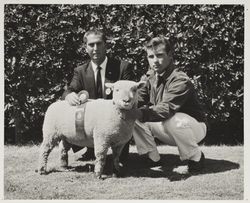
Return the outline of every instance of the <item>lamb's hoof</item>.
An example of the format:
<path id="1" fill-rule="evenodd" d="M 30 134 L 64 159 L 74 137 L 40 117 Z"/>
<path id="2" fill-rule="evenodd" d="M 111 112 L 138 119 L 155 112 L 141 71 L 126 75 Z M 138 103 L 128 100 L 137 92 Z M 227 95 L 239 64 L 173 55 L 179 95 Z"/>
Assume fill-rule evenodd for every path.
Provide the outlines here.
<path id="1" fill-rule="evenodd" d="M 101 173 L 95 173 L 95 178 L 99 179 L 100 180 L 104 180 L 104 178 L 103 178 Z"/>
<path id="2" fill-rule="evenodd" d="M 115 173 L 113 173 L 112 176 L 114 178 L 118 178 L 119 176 Z"/>
<path id="3" fill-rule="evenodd" d="M 47 175 L 49 173 L 45 170 L 43 170 L 39 169 L 41 170 L 36 170 L 34 171 L 39 173 L 39 175 Z"/>
<path id="4" fill-rule="evenodd" d="M 62 168 L 68 168 L 68 162 L 64 161 L 66 162 L 61 161 L 60 166 Z"/>
<path id="5" fill-rule="evenodd" d="M 119 172 L 115 171 L 117 172 L 113 172 L 112 177 L 116 178 L 120 178 L 124 176 L 123 175 L 119 170 Z"/>
<path id="6" fill-rule="evenodd" d="M 118 171 L 114 166 L 112 177 L 116 178 L 123 177 L 123 175 L 124 175 L 121 167 L 120 166 Z"/>
<path id="7" fill-rule="evenodd" d="M 65 162 L 61 161 L 60 163 L 60 167 L 63 168 L 68 168 L 68 162 Z"/>
<path id="8" fill-rule="evenodd" d="M 60 171 L 62 172 L 66 172 L 71 171 L 71 168 L 68 166 L 60 166 Z"/>

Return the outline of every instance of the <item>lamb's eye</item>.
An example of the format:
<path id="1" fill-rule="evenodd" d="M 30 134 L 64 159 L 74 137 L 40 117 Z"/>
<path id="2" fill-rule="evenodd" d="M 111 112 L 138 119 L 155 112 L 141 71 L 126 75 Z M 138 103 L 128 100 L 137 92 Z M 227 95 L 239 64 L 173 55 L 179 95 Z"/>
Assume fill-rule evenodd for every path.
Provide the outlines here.
<path id="1" fill-rule="evenodd" d="M 119 92 L 119 89 L 115 89 L 116 92 Z"/>
<path id="2" fill-rule="evenodd" d="M 136 92 L 137 90 L 136 86 L 135 88 L 132 89 L 133 92 Z"/>

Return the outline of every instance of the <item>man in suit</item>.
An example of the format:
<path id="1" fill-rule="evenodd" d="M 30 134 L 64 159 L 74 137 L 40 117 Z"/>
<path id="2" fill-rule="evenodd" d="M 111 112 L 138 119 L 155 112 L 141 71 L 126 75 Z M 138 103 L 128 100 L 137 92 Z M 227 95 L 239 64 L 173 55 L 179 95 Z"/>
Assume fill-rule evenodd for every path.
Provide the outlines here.
<path id="1" fill-rule="evenodd" d="M 155 136 L 164 143 L 170 145 L 179 147 L 178 148 L 181 160 L 188 160 L 188 172 L 199 172 L 204 166 L 204 162 L 205 158 L 203 153 L 197 144 L 205 137 L 207 128 L 205 123 L 206 119 L 202 108 L 199 102 L 195 88 L 187 75 L 183 72 L 174 66 L 173 62 L 172 49 L 167 39 L 162 36 L 152 38 L 146 43 L 145 47 L 150 68 L 156 73 L 148 79 L 144 89 L 141 90 L 142 105 L 137 111 L 138 122 L 136 122 L 135 128 L 133 134 L 137 149 L 139 154 L 146 154 L 155 164 L 150 165 L 160 165 L 160 157 L 154 139 Z"/>
<path id="2" fill-rule="evenodd" d="M 107 90 L 104 84 L 107 82 L 115 82 L 122 79 L 133 80 L 133 67 L 130 63 L 112 58 L 106 57 L 106 38 L 103 32 L 100 30 L 93 29 L 85 33 L 84 38 L 84 43 L 85 49 L 89 56 L 91 60 L 85 62 L 84 64 L 76 68 L 75 67 L 73 78 L 69 86 L 63 94 L 62 98 L 69 102 L 70 105 L 79 105 L 80 101 L 77 93 L 82 90 L 86 90 L 89 94 L 89 99 L 95 99 L 99 98 L 112 99 L 112 95 L 108 88 Z M 94 148 L 88 148 L 86 152 L 79 160 L 87 160 L 94 159 Z M 126 162 L 129 150 L 129 143 L 127 143 L 124 148 L 122 153 L 120 157 L 121 162 Z M 76 152 L 82 148 L 76 146 L 72 146 L 73 151 Z"/>

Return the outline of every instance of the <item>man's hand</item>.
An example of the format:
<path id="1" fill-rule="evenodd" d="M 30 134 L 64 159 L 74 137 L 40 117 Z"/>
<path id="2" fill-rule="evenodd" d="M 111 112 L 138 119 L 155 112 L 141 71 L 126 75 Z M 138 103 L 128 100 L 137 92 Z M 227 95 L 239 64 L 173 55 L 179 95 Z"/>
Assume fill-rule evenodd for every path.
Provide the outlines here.
<path id="1" fill-rule="evenodd" d="M 81 104 L 85 103 L 89 98 L 89 93 L 85 90 L 83 90 L 79 92 L 78 95 L 79 99 Z"/>
<path id="2" fill-rule="evenodd" d="M 65 98 L 66 102 L 67 100 L 69 104 L 74 106 L 75 105 L 80 105 L 80 100 L 78 96 L 75 92 L 72 92 L 68 94 Z"/>

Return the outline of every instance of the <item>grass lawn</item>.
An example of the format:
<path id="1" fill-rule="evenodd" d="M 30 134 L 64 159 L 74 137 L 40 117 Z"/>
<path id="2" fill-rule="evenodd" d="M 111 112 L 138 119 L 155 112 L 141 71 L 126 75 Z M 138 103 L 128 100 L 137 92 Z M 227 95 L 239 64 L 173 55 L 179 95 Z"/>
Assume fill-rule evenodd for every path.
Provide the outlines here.
<path id="1" fill-rule="evenodd" d="M 175 200 L 179 199 L 188 200 L 242 200 L 244 191 L 244 173 L 243 158 L 244 146 L 200 146 L 206 157 L 205 165 L 206 167 L 202 173 L 190 175 L 180 173 L 187 168 L 179 159 L 177 148 L 163 145 L 158 148 L 163 160 L 163 167 L 147 168 L 143 167 L 143 160 L 136 152 L 135 146 L 130 147 L 129 165 L 126 169 L 126 175 L 122 178 L 114 178 L 110 177 L 111 171 L 110 167 L 112 156 L 108 156 L 105 173 L 108 177 L 104 180 L 98 180 L 94 178 L 93 167 L 93 162 L 83 162 L 74 160 L 80 155 L 80 152 L 76 154 L 69 152 L 69 164 L 71 167 L 71 171 L 62 171 L 59 167 L 59 153 L 58 148 L 55 148 L 50 155 L 48 165 L 50 172 L 48 175 L 40 175 L 34 171 L 37 167 L 39 146 L 5 146 L 4 151 L 4 198 L 7 199 L 97 199 L 126 199 L 124 200 L 138 199 L 153 200 L 151 199 L 166 200 Z"/>

